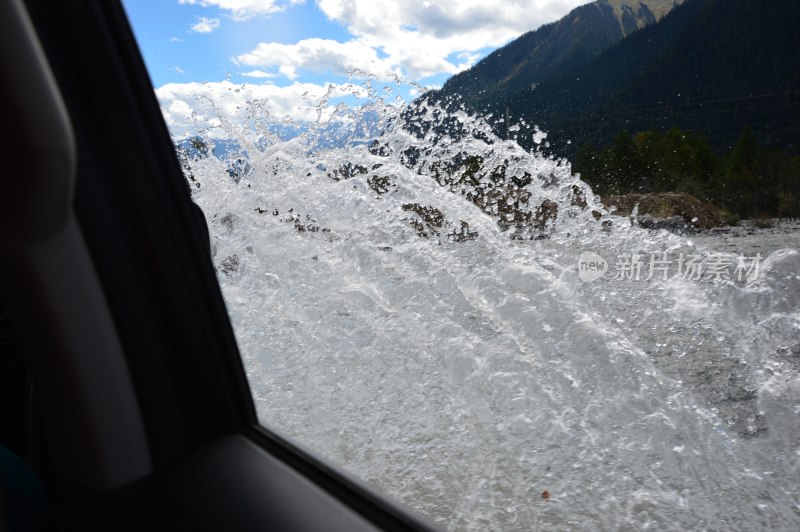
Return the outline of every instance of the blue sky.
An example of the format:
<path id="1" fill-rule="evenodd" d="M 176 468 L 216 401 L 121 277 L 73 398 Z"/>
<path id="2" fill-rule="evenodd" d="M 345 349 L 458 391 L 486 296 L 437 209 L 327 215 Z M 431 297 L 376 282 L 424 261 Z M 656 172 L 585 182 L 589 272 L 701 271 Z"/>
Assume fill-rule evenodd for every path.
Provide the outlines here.
<path id="1" fill-rule="evenodd" d="M 123 0 L 168 122 L 171 126 L 201 119 L 213 127 L 206 100 L 215 100 L 224 92 L 226 101 L 213 112 L 237 111 L 236 98 L 270 99 L 272 116 L 288 115 L 303 119 L 294 102 L 303 95 L 319 98 L 330 96 L 329 83 L 339 87 L 348 82 L 368 78 L 384 83 L 403 80 L 394 93 L 408 100 L 419 92 L 413 84 L 437 88 L 450 76 L 476 63 L 480 58 L 519 35 L 560 18 L 585 0 L 507 0 L 499 4 L 480 0 Z"/>
<path id="2" fill-rule="evenodd" d="M 244 20 L 234 20 L 230 12 L 214 6 L 204 7 L 199 4 L 179 4 L 178 0 L 123 0 L 147 64 L 154 86 L 159 87 L 167 83 L 182 83 L 190 81 L 219 81 L 228 78 L 238 82 L 253 82 L 255 79 L 240 75 L 256 69 L 237 65 L 231 59 L 256 47 L 261 42 L 295 43 L 309 37 L 324 37 L 344 42 L 351 37 L 346 29 L 327 20 L 322 12 L 311 2 L 297 5 L 278 13 L 250 17 Z M 196 32 L 191 29 L 203 18 L 219 21 L 219 27 L 207 33 Z M 332 81 L 323 75 L 307 75 L 308 79 L 318 82 Z"/>

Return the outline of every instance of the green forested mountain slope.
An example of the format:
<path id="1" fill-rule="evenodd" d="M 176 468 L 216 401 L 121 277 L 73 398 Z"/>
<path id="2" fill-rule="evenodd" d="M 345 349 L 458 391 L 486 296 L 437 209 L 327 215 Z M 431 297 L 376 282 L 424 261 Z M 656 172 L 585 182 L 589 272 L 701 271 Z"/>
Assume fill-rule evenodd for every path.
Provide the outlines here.
<path id="1" fill-rule="evenodd" d="M 611 33 L 614 19 L 622 28 L 611 3 L 584 5 L 557 23 L 527 34 L 491 55 L 470 70 L 454 77 L 430 98 L 443 100 L 460 94 L 469 110 L 491 112 L 503 118 L 507 111 L 513 122 L 522 118 L 548 132 L 550 142 L 557 154 L 572 155 L 578 146 L 590 142 L 605 146 L 623 129 L 631 132 L 674 127 L 705 134 L 717 150 L 732 146 L 743 127 L 750 126 L 763 144 L 797 151 L 800 128 L 800 63 L 797 58 L 800 47 L 800 3 L 795 0 L 689 0 L 669 11 L 661 20 L 632 32 L 588 59 L 589 52 L 610 41 L 609 33 L 575 29 L 592 17 L 606 22 L 594 22 L 588 25 Z M 528 147 L 531 141 L 521 132 L 520 142 Z M 498 122 L 497 129 L 502 133 L 505 125 Z"/>
<path id="2" fill-rule="evenodd" d="M 472 68 L 454 76 L 446 83 L 439 94 L 444 97 L 455 94 L 461 94 L 472 108 L 481 109 L 494 103 L 588 62 L 624 37 L 647 25 L 654 23 L 676 4 L 684 0 L 598 0 L 575 9 L 562 19 L 525 34 L 489 55 Z"/>

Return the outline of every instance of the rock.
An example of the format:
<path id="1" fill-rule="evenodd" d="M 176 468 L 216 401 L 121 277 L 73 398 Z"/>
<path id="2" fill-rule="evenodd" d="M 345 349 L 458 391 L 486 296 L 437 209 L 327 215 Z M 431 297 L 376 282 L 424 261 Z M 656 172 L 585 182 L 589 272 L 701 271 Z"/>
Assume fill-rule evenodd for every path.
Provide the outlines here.
<path id="1" fill-rule="evenodd" d="M 691 223 L 687 223 L 681 216 L 673 216 L 666 218 L 657 218 L 646 214 L 637 218 L 638 225 L 643 228 L 655 230 L 665 229 L 676 234 L 692 234 L 697 233 L 698 229 Z"/>
<path id="2" fill-rule="evenodd" d="M 445 221 L 442 212 L 434 207 L 424 206 L 417 203 L 402 204 L 402 210 L 413 212 L 422 219 L 411 218 L 407 220 L 416 231 L 419 236 L 426 237 L 430 235 L 439 235 Z"/>
<path id="3" fill-rule="evenodd" d="M 305 218 L 301 217 L 299 213 L 295 213 L 293 207 L 288 210 L 289 216 L 280 220 L 287 223 L 292 223 L 297 232 L 302 233 L 318 233 L 316 232 L 325 233 L 330 233 L 330 229 L 318 225 L 317 220 L 312 217 L 308 214 L 306 214 Z M 273 214 L 277 215 L 279 211 L 275 210 Z"/>
<path id="4" fill-rule="evenodd" d="M 398 187 L 391 181 L 390 177 L 386 176 L 373 175 L 372 177 L 368 178 L 367 183 L 370 188 L 380 196 L 391 191 L 396 191 Z"/>
<path id="5" fill-rule="evenodd" d="M 631 216 L 638 206 L 637 217 L 640 226 L 652 229 L 665 229 L 675 232 L 684 233 L 708 229 L 725 225 L 717 208 L 713 205 L 702 201 L 687 193 L 667 193 L 631 194 L 608 196 L 602 199 L 603 204 L 612 214 L 622 216 Z"/>
<path id="6" fill-rule="evenodd" d="M 415 230 L 419 236 L 426 238 L 433 236 L 441 236 L 441 232 L 447 228 L 453 227 L 451 223 L 445 219 L 444 214 L 438 209 L 434 207 L 421 205 L 417 203 L 402 204 L 402 210 L 416 214 L 419 218 L 404 218 Z M 468 222 L 459 219 L 459 226 L 446 234 L 444 238 L 448 242 L 461 243 L 476 239 L 478 236 L 478 231 L 471 231 Z"/>
<path id="7" fill-rule="evenodd" d="M 447 235 L 448 239 L 452 242 L 459 242 L 457 243 L 465 242 L 476 239 L 478 236 L 478 232 L 470 230 L 468 222 L 460 220 L 460 229 L 455 229 Z"/>
<path id="8" fill-rule="evenodd" d="M 327 173 L 328 177 L 336 181 L 346 180 L 357 176 L 366 174 L 368 171 L 367 167 L 363 166 L 363 165 L 346 162 L 338 168 L 334 169 L 332 173 Z"/>

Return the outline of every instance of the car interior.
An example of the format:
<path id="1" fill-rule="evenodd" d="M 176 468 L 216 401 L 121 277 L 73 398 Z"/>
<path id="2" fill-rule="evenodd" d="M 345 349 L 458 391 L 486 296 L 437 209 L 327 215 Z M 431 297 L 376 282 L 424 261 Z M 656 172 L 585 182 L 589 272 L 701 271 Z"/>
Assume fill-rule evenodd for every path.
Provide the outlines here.
<path id="1" fill-rule="evenodd" d="M 0 530 L 429 530 L 434 526 L 287 440 L 259 426 L 238 349 L 209 254 L 207 227 L 191 200 L 149 78 L 122 7 L 118 1 L 77 0 L 70 2 L 7 0 L 0 4 L 1 101 L 4 108 L 3 170 L 0 179 L 0 417 Z"/>

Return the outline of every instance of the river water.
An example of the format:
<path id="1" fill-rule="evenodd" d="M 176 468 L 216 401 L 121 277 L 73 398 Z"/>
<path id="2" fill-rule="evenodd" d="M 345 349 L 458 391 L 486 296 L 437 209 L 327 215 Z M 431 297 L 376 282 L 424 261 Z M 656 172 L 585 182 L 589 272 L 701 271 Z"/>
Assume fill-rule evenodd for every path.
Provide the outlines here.
<path id="1" fill-rule="evenodd" d="M 335 142 L 308 132 L 288 140 L 239 138 L 245 165 L 210 157 L 188 157 L 194 197 L 209 218 L 215 262 L 262 424 L 300 443 L 433 520 L 455 530 L 757 530 L 798 530 L 800 521 L 800 258 L 797 226 L 686 237 L 634 228 L 628 220 L 610 215 L 563 161 L 525 152 L 513 142 L 495 138 L 481 120 L 423 105 L 371 115 L 379 135 L 353 134 Z"/>

